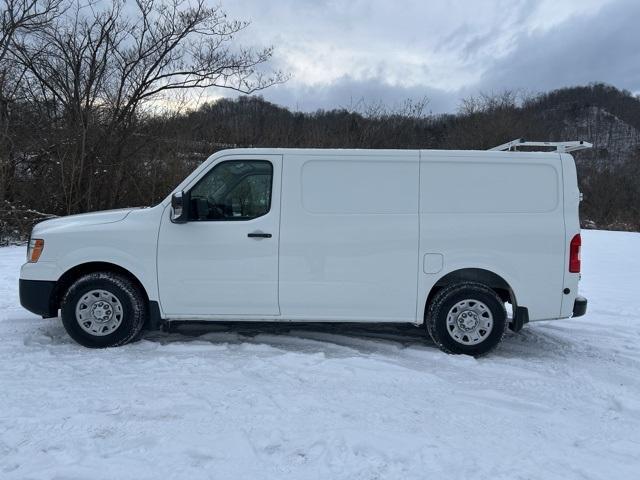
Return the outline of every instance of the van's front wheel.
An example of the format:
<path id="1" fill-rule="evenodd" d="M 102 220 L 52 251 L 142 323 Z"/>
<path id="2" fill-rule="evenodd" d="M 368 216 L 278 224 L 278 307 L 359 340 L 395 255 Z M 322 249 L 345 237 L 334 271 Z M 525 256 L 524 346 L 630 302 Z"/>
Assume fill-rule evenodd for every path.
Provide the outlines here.
<path id="1" fill-rule="evenodd" d="M 475 356 L 484 354 L 496 347 L 503 337 L 507 323 L 506 311 L 503 303 L 499 296 L 492 289 L 482 284 L 469 282 L 445 287 L 436 294 L 429 306 L 426 319 L 427 330 L 434 341 L 442 350 L 448 353 L 473 355 Z"/>
<path id="2" fill-rule="evenodd" d="M 85 275 L 72 284 L 64 296 L 61 305 L 61 315 L 63 324 L 68 334 L 78 343 L 88 348 L 103 348 L 123 345 L 137 338 L 143 327 L 147 313 L 146 301 L 140 289 L 124 276 L 108 272 L 98 272 Z"/>

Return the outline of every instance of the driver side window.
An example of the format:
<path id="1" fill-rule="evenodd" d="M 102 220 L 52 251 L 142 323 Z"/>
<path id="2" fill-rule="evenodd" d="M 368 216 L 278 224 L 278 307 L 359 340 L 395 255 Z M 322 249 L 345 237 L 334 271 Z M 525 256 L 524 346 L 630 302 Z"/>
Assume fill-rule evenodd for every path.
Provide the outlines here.
<path id="1" fill-rule="evenodd" d="M 222 161 L 208 172 L 190 191 L 190 220 L 201 221 L 248 220 L 259 217 L 270 211 L 273 170 L 271 162 L 260 160 Z"/>

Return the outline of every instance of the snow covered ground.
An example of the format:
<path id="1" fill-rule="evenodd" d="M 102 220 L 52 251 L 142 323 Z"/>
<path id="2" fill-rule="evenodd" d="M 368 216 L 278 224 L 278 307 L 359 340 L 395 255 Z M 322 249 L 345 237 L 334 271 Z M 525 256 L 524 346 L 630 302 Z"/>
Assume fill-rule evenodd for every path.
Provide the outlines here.
<path id="1" fill-rule="evenodd" d="M 326 328 L 271 329 L 223 328 L 202 335 L 149 333 L 141 342 L 116 349 L 96 351 L 82 348 L 68 339 L 59 320 L 41 320 L 19 307 L 16 282 L 25 251 L 16 247 L 0 248 L 0 479 L 62 478 L 121 479 L 386 479 L 441 478 L 532 479 L 640 479 L 640 234 L 584 231 L 583 236 L 583 281 L 580 288 L 590 302 L 588 316 L 573 320 L 532 324 L 519 334 L 509 334 L 496 352 L 480 359 L 444 355 L 413 328 L 352 328 L 336 332 Z"/>

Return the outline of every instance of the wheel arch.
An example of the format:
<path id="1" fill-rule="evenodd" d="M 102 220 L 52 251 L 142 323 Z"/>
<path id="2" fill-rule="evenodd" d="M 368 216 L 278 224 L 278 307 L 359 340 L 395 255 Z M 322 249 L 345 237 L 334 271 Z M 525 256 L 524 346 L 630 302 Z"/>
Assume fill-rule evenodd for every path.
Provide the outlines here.
<path id="1" fill-rule="evenodd" d="M 511 303 L 514 309 L 517 307 L 517 300 L 512 287 L 501 275 L 483 268 L 461 268 L 447 273 L 435 282 L 428 293 L 424 306 L 423 315 L 423 320 L 426 315 L 430 304 L 435 295 L 443 288 L 456 283 L 471 282 L 481 283 L 494 290 L 503 301 Z"/>
<path id="2" fill-rule="evenodd" d="M 90 273 L 101 272 L 110 272 L 117 273 L 126 277 L 134 283 L 140 290 L 143 293 L 145 302 L 149 305 L 150 301 L 148 293 L 145 287 L 138 277 L 129 270 L 119 265 L 113 263 L 100 261 L 93 261 L 79 264 L 69 269 L 60 276 L 52 293 L 50 301 L 50 307 L 52 311 L 57 313 L 64 294 L 73 283 L 82 276 Z"/>

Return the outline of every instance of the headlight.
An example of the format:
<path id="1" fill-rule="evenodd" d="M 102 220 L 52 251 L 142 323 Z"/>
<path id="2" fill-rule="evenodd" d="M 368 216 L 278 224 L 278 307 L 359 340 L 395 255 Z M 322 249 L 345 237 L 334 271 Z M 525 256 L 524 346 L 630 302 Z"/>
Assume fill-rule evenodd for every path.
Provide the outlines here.
<path id="1" fill-rule="evenodd" d="M 27 262 L 32 263 L 37 262 L 40 257 L 44 247 L 44 239 L 30 239 L 29 241 L 27 253 Z"/>

